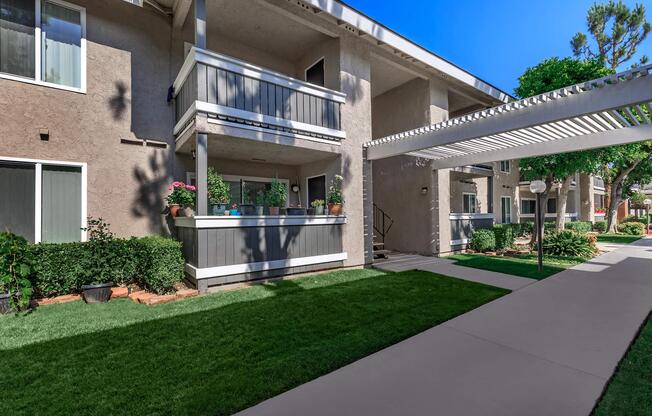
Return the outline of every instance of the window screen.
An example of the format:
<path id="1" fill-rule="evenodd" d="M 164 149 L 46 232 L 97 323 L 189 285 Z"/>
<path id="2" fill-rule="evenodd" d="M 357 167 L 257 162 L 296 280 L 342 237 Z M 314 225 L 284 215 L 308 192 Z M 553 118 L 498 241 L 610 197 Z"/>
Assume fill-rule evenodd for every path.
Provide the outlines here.
<path id="1" fill-rule="evenodd" d="M 0 0 L 0 72 L 31 78 L 35 78 L 35 2 L 26 0 Z"/>
<path id="2" fill-rule="evenodd" d="M 29 242 L 34 242 L 35 230 L 35 166 L 26 164 L 15 164 L 0 162 L 0 232 L 8 231 L 26 238 Z"/>

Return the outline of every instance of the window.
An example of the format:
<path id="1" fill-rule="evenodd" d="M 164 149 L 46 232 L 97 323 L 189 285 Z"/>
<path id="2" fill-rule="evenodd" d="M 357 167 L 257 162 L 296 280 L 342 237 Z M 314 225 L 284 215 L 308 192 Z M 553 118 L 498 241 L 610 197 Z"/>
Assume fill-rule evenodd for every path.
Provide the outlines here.
<path id="1" fill-rule="evenodd" d="M 507 196 L 502 196 L 501 199 L 501 222 L 505 224 L 510 224 L 511 222 L 511 197 Z"/>
<path id="2" fill-rule="evenodd" d="M 476 213 L 477 211 L 476 196 L 477 195 L 468 193 L 464 193 L 463 196 L 463 213 Z"/>
<path id="3" fill-rule="evenodd" d="M 66 89 L 77 91 L 85 91 L 85 51 L 86 47 L 85 36 L 85 9 L 60 0 L 38 0 L 34 1 L 16 0 L 0 0 L 0 73 L 6 78 L 56 86 Z"/>
<path id="4" fill-rule="evenodd" d="M 605 208 L 605 196 L 600 194 L 595 194 L 594 197 L 594 204 L 596 209 L 600 209 Z"/>
<path id="5" fill-rule="evenodd" d="M 10 231 L 25 238 L 31 242 L 70 242 L 82 240 L 86 235 L 81 229 L 85 224 L 86 212 L 85 187 L 85 166 L 81 164 L 74 164 L 63 162 L 44 162 L 19 159 L 0 160 L 0 195 L 0 229 Z"/>
<path id="6" fill-rule="evenodd" d="M 500 171 L 504 173 L 510 173 L 511 171 L 511 164 L 509 160 L 505 160 L 500 162 Z"/>
<path id="7" fill-rule="evenodd" d="M 313 200 L 326 200 L 326 175 L 319 175 L 321 176 L 312 177 L 307 179 L 307 206 L 309 207 Z"/>
<path id="8" fill-rule="evenodd" d="M 324 59 L 322 58 L 307 69 L 305 75 L 306 82 L 307 82 L 321 86 L 325 86 L 325 74 Z"/>
<path id="9" fill-rule="evenodd" d="M 521 214 L 532 214 L 532 215 L 536 214 L 536 201 L 531 199 L 522 199 L 521 202 Z"/>
<path id="10" fill-rule="evenodd" d="M 555 198 L 551 198 L 547 200 L 547 213 L 556 213 L 557 209 L 557 201 Z"/>
<path id="11" fill-rule="evenodd" d="M 230 185 L 231 203 L 244 204 L 250 204 L 255 205 L 258 192 L 262 191 L 264 192 L 270 189 L 273 178 L 254 177 L 231 175 L 221 175 L 225 182 Z M 196 174 L 193 172 L 187 172 L 186 177 L 186 183 L 196 185 Z M 286 179 L 278 179 L 278 181 L 285 184 L 289 193 L 289 181 Z M 289 195 L 286 196 L 286 207 L 289 203 Z"/>

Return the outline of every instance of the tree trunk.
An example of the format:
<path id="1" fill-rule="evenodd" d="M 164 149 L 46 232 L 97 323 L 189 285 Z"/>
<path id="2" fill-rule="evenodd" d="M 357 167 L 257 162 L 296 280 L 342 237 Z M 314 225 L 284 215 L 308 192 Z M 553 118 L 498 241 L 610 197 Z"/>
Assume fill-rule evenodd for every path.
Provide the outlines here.
<path id="1" fill-rule="evenodd" d="M 639 160 L 620 172 L 616 177 L 611 184 L 611 196 L 609 202 L 607 216 L 608 223 L 607 224 L 607 233 L 615 233 L 617 230 L 617 211 L 618 207 L 622 201 L 623 186 L 623 182 L 631 171 L 634 170 L 641 160 Z"/>
<path id="2" fill-rule="evenodd" d="M 569 189 L 574 176 L 570 176 L 565 178 L 561 185 L 557 203 L 556 222 L 555 228 L 557 232 L 564 230 L 565 226 L 566 212 Z"/>

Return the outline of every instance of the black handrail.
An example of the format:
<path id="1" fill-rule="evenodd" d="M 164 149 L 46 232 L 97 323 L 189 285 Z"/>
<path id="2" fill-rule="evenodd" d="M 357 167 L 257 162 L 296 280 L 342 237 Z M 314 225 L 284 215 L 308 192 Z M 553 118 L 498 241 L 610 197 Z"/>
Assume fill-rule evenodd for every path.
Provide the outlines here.
<path id="1" fill-rule="evenodd" d="M 385 242 L 385 237 L 391 228 L 394 222 L 392 218 L 388 215 L 374 203 L 373 206 L 373 223 L 374 235 L 378 235 L 381 239 L 380 242 L 383 243 Z"/>

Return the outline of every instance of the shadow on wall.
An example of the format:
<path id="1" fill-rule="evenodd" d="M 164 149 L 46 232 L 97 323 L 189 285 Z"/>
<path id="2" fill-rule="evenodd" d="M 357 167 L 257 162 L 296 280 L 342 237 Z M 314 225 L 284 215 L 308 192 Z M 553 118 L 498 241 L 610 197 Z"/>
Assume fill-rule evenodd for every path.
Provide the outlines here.
<path id="1" fill-rule="evenodd" d="M 170 161 L 166 159 L 166 152 L 161 150 L 156 150 L 148 157 L 148 169 L 138 166 L 134 168 L 133 175 L 138 184 L 135 200 L 132 207 L 132 214 L 138 218 L 147 218 L 150 231 L 156 234 L 171 235 L 171 225 L 167 222 L 166 207 L 164 196 L 171 177 L 170 170 Z"/>
<path id="2" fill-rule="evenodd" d="M 122 81 L 115 81 L 115 87 L 116 91 L 114 95 L 109 99 L 109 106 L 112 112 L 114 120 L 121 120 L 124 116 L 131 102 L 131 101 L 127 96 L 127 85 Z"/>

